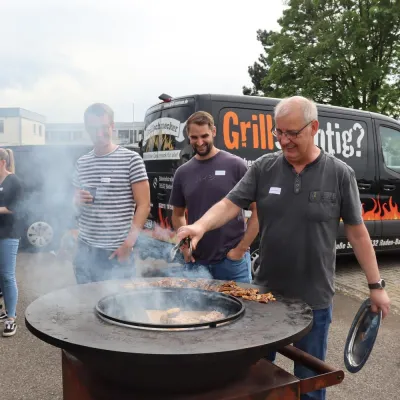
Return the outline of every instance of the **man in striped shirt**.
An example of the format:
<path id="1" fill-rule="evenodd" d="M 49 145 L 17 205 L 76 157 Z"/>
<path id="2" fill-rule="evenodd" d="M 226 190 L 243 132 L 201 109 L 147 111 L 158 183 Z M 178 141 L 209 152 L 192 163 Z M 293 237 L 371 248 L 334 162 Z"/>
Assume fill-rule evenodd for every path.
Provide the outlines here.
<path id="1" fill-rule="evenodd" d="M 134 267 L 132 261 L 132 249 L 147 218 L 150 210 L 150 193 L 148 179 L 143 160 L 136 152 L 120 147 L 112 142 L 112 134 L 114 126 L 114 114 L 111 108 L 105 104 L 95 103 L 86 110 L 84 116 L 85 127 L 93 142 L 95 148 L 77 161 L 73 182 L 75 189 L 75 203 L 79 208 L 79 230 L 77 251 L 74 261 L 74 271 L 78 284 L 113 279 L 121 279 L 128 278 L 134 275 Z"/>

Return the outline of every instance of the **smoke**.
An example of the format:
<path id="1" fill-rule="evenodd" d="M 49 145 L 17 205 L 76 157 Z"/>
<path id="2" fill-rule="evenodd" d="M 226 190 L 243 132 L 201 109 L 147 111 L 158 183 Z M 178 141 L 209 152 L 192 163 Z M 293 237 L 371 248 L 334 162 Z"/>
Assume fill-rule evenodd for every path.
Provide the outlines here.
<path id="1" fill-rule="evenodd" d="M 16 173 L 23 183 L 24 194 L 20 212 L 21 219 L 22 235 L 19 258 L 19 280 L 22 291 L 32 300 L 52 291 L 77 284 L 73 262 L 77 253 L 78 217 L 73 202 L 74 188 L 72 183 L 76 160 L 81 156 L 91 150 L 91 146 L 26 146 L 14 147 Z M 103 281 L 104 295 L 121 292 L 120 279 L 126 279 L 156 277 L 169 277 L 212 280 L 212 276 L 206 268 L 185 269 L 182 255 L 179 251 L 172 263 L 169 257 L 174 244 L 157 240 L 141 232 L 134 247 L 131 259 L 125 264 L 120 264 L 116 258 L 110 261 L 111 250 L 98 250 L 99 256 L 95 261 L 91 254 L 79 252 L 81 264 L 89 270 L 89 281 Z M 123 316 L 133 318 L 132 310 L 143 310 L 136 317 L 144 318 L 143 311 L 150 303 L 141 302 L 139 297 L 134 297 L 135 307 L 133 307 L 133 297 L 121 297 L 116 312 Z M 154 309 L 163 310 L 174 305 L 169 296 L 155 289 L 151 296 L 151 305 Z M 201 296 L 193 292 L 190 301 L 186 298 L 174 299 L 182 304 L 199 309 L 206 307 L 206 300 Z M 158 233 L 170 238 L 170 230 L 158 228 Z M 33 244 L 39 246 L 39 252 L 33 255 L 29 247 Z M 52 244 L 41 247 L 41 240 L 47 237 Z M 106 226 L 106 220 L 99 219 L 99 227 Z M 101 299 L 93 299 L 93 307 Z M 96 194 L 96 200 L 101 201 L 101 195 Z M 70 299 L 75 303 L 80 299 Z"/>

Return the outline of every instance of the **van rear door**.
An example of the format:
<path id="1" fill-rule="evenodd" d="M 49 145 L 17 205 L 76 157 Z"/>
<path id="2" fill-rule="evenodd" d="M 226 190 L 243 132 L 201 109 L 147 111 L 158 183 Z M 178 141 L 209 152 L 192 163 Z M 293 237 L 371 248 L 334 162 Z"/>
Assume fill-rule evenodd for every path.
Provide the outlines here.
<path id="1" fill-rule="evenodd" d="M 186 122 L 190 115 L 194 112 L 195 102 L 193 98 L 186 98 L 173 100 L 169 103 L 162 103 L 149 109 L 145 118 L 145 128 L 142 146 L 142 153 L 149 179 L 151 198 L 151 212 L 145 226 L 145 232 L 154 238 L 165 241 L 172 241 L 173 236 L 171 219 L 172 213 L 172 207 L 168 204 L 172 188 L 173 176 L 177 168 L 191 157 L 191 148 L 188 144 L 186 132 Z"/>

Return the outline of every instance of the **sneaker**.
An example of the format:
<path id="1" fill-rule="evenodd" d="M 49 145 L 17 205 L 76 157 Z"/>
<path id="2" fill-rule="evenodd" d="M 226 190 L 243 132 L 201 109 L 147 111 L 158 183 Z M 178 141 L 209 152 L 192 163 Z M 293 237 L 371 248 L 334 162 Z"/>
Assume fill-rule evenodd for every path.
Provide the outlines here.
<path id="1" fill-rule="evenodd" d="M 7 317 L 7 313 L 6 313 L 2 311 L 0 311 L 0 320 L 6 319 Z"/>
<path id="2" fill-rule="evenodd" d="M 6 320 L 4 324 L 3 336 L 6 337 L 12 336 L 16 333 L 17 327 L 15 320 Z"/>

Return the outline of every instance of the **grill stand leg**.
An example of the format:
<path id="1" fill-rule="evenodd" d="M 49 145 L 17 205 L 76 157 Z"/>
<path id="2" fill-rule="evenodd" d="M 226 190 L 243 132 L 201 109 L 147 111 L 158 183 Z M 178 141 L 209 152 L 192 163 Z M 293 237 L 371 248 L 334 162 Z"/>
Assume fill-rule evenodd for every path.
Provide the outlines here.
<path id="1" fill-rule="evenodd" d="M 78 366 L 69 359 L 70 355 L 67 355 L 62 349 L 62 369 L 63 391 L 63 400 L 95 400 L 89 393 L 87 389 L 83 383 L 82 378 L 79 374 Z"/>

